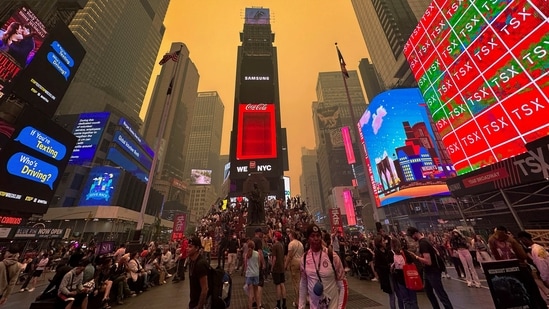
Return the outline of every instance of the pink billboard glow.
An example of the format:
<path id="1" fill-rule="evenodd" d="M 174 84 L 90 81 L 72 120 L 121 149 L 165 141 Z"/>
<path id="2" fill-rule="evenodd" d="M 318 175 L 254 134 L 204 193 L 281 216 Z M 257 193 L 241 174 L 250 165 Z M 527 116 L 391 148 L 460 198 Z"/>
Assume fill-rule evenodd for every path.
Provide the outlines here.
<path id="1" fill-rule="evenodd" d="M 348 164 L 352 164 L 356 163 L 350 133 L 349 126 L 345 126 L 341 128 L 341 130 L 342 136 L 346 153 Z"/>
<path id="2" fill-rule="evenodd" d="M 351 191 L 349 190 L 345 190 L 344 192 L 343 190 L 344 205 L 346 210 L 347 216 L 347 221 L 348 225 L 356 225 L 356 219 L 353 200 Z"/>

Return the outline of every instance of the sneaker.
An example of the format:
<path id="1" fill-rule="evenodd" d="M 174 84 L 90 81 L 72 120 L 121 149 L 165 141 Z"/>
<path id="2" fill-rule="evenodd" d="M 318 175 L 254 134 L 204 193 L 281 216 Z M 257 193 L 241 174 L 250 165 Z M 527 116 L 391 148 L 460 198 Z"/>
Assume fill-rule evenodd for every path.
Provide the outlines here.
<path id="1" fill-rule="evenodd" d="M 469 282 L 468 284 L 467 282 L 467 287 L 472 287 L 473 286 L 471 282 Z"/>
<path id="2" fill-rule="evenodd" d="M 348 267 L 345 267 L 344 270 L 346 272 L 348 272 L 352 270 Z"/>
<path id="3" fill-rule="evenodd" d="M 481 284 L 476 284 L 475 286 L 476 288 L 480 288 L 481 286 Z"/>
<path id="4" fill-rule="evenodd" d="M 20 292 L 25 292 L 26 290 L 27 289 L 24 288 L 20 289 Z"/>
<path id="5" fill-rule="evenodd" d="M 32 292 L 36 289 L 35 288 L 32 288 L 28 289 L 28 292 Z"/>
<path id="6" fill-rule="evenodd" d="M 167 274 L 166 277 L 167 278 L 173 277 L 172 276 L 171 274 Z"/>
<path id="7" fill-rule="evenodd" d="M 376 278 L 372 278 L 371 280 L 372 282 L 376 282 L 379 280 Z"/>
<path id="8" fill-rule="evenodd" d="M 73 301 L 76 299 L 72 297 L 67 297 L 69 298 L 65 298 L 64 301 L 69 302 L 69 301 Z"/>

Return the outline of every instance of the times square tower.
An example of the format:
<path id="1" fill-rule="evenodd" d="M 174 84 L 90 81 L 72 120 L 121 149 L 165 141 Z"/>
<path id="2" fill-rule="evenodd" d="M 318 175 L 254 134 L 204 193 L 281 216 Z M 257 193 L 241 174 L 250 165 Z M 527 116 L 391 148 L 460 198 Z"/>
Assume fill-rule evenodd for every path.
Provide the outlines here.
<path id="1" fill-rule="evenodd" d="M 284 199 L 285 194 L 283 175 L 288 169 L 288 160 L 286 130 L 281 127 L 281 121 L 277 61 L 277 49 L 273 45 L 275 34 L 271 32 L 270 11 L 266 8 L 246 8 L 244 30 L 240 34 L 241 46 L 238 47 L 233 124 L 231 135 L 230 164 L 230 190 L 229 197 L 237 198 L 248 195 L 254 184 L 258 184 L 263 194 L 269 198 Z"/>

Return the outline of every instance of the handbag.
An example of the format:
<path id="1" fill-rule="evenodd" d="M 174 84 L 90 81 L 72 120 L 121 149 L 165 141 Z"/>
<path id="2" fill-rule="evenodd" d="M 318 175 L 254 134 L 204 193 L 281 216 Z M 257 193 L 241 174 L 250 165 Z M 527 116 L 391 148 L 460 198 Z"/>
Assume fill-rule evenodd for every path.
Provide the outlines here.
<path id="1" fill-rule="evenodd" d="M 407 264 L 403 265 L 403 269 L 405 284 L 406 288 L 411 290 L 418 291 L 423 289 L 423 285 L 422 280 L 415 264 L 411 263 L 412 264 Z"/>

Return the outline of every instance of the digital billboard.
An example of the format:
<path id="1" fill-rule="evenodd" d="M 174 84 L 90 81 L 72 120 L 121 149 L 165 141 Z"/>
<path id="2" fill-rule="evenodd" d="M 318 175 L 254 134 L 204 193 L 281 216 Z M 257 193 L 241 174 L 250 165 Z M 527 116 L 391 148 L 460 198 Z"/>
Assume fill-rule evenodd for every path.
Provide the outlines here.
<path id="1" fill-rule="evenodd" d="M 246 8 L 245 11 L 245 23 L 248 24 L 270 24 L 270 10 L 267 8 Z"/>
<path id="2" fill-rule="evenodd" d="M 212 170 L 196 169 L 191 169 L 191 185 L 210 185 L 212 180 Z"/>
<path id="3" fill-rule="evenodd" d="M 33 61 L 17 77 L 13 85 L 13 92 L 17 97 L 21 98 L 49 116 L 53 116 L 58 106 L 83 59 L 86 51 L 69 29 L 64 23 L 58 22 L 46 38 L 42 47 L 36 54 Z"/>
<path id="4" fill-rule="evenodd" d="M 371 167 L 371 179 L 374 196 L 378 207 L 384 206 L 407 199 L 426 196 L 449 195 L 448 189 L 445 183 L 446 178 L 455 176 L 456 172 L 444 153 L 445 149 L 438 147 L 440 143 L 433 130 L 431 120 L 420 92 L 416 87 L 409 89 L 397 89 L 384 92 L 374 98 L 359 121 L 360 135 L 364 142 L 368 162 Z"/>
<path id="5" fill-rule="evenodd" d="M 14 12 L 2 26 L 0 30 L 0 99 L 10 90 L 6 89 L 18 73 L 28 65 L 42 45 L 47 33 L 44 25 L 29 8 L 23 6 Z"/>
<path id="6" fill-rule="evenodd" d="M 137 146 L 133 141 L 134 140 L 130 138 L 125 134 L 120 131 L 115 131 L 113 138 L 113 142 L 116 144 L 144 167 L 148 170 L 150 170 L 152 163 L 152 159 L 143 151 L 141 147 Z"/>
<path id="7" fill-rule="evenodd" d="M 119 168 L 104 166 L 99 166 L 91 169 L 87 181 L 85 185 L 78 206 L 109 206 L 113 203 L 116 190 L 116 186 L 121 176 L 121 171 Z"/>
<path id="8" fill-rule="evenodd" d="M 85 113 L 81 114 L 77 123 L 72 133 L 78 140 L 70 158 L 70 164 L 82 165 L 92 162 L 99 143 L 110 116 L 110 112 L 100 112 L 98 113 Z"/>
<path id="9" fill-rule="evenodd" d="M 285 195 L 284 193 L 285 199 L 285 201 L 288 201 L 291 197 L 291 190 L 290 177 L 286 176 L 283 176 L 284 185 Z"/>
<path id="10" fill-rule="evenodd" d="M 117 166 L 119 166 L 142 181 L 147 183 L 149 174 L 149 169 L 146 169 L 139 165 L 129 158 L 126 151 L 122 151 L 117 147 L 111 147 L 108 151 L 105 159 L 113 163 Z"/>
<path id="11" fill-rule="evenodd" d="M 149 146 L 146 142 L 144 138 L 135 130 L 132 127 L 128 121 L 124 118 L 120 118 L 119 123 L 119 124 L 143 149 L 152 159 L 154 156 L 154 152 Z"/>
<path id="12" fill-rule="evenodd" d="M 275 104 L 239 104 L 238 109 L 238 128 L 237 141 L 236 160 L 277 158 L 277 153 L 276 124 L 275 117 Z"/>
<path id="13" fill-rule="evenodd" d="M 270 103 L 274 102 L 275 95 L 274 78 L 274 69 L 273 58 L 266 56 L 251 56 L 249 57 L 243 57 L 240 67 L 240 75 L 239 102 L 244 103 Z"/>
<path id="14" fill-rule="evenodd" d="M 40 214 L 45 213 L 63 174 L 73 148 L 76 143 L 76 138 L 62 127 L 29 107 L 25 107 L 19 116 L 15 125 L 15 131 L 12 139 L 0 150 L 0 201 L 0 208 L 4 210 L 17 211 L 15 212 Z"/>
<path id="15" fill-rule="evenodd" d="M 546 120 L 549 115 L 547 86 L 549 82 L 547 57 L 548 51 L 549 29 L 547 4 L 543 1 L 437 1 L 432 2 L 405 46 L 404 51 L 438 130 L 457 171 L 461 175 L 527 151 L 524 144 L 549 134 L 549 124 Z"/>

